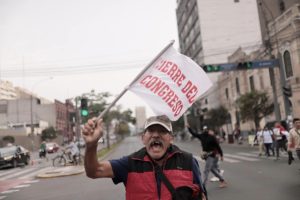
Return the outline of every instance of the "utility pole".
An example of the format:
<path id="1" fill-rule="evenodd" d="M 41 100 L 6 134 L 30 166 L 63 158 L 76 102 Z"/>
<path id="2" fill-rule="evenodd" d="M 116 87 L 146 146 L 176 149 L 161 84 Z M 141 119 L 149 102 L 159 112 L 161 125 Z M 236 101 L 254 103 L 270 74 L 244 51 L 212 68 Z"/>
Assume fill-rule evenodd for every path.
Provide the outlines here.
<path id="1" fill-rule="evenodd" d="M 281 115 L 278 101 L 277 94 L 276 84 L 274 70 L 273 68 L 269 68 L 270 81 L 271 83 L 272 88 L 274 105 L 275 117 L 276 121 L 280 121 L 281 119 Z M 274 22 L 274 17 L 271 11 L 264 3 L 263 1 L 260 1 L 259 5 L 260 5 L 262 9 L 262 13 L 264 17 L 266 24 L 266 30 L 268 38 L 265 42 L 265 45 L 268 51 L 270 58 L 274 58 L 275 56 L 273 55 L 272 54 L 272 48 L 270 32 L 269 28 L 267 24 L 267 19 L 264 10 L 266 9 L 269 13 L 271 17 L 273 22 Z M 281 57 L 278 50 L 278 55 L 276 56 L 279 56 L 278 59 Z M 279 63 L 279 68 L 282 68 L 281 63 Z M 277 39 L 277 32 L 275 32 L 275 35 Z M 277 51 L 278 49 L 278 41 L 276 45 L 277 47 Z"/>
<path id="2" fill-rule="evenodd" d="M 75 97 L 75 110 L 76 114 L 75 112 L 76 122 L 76 135 L 78 144 L 79 144 L 80 134 L 80 128 L 81 118 L 79 112 L 78 105 L 78 101 L 79 97 Z M 78 145 L 79 150 L 80 152 L 80 145 Z"/>
<path id="3" fill-rule="evenodd" d="M 31 128 L 31 135 L 32 137 L 34 133 L 33 118 L 33 96 L 31 93 L 30 98 L 30 114 Z"/>
<path id="4" fill-rule="evenodd" d="M 33 117 L 33 94 L 30 94 L 30 125 L 31 131 L 30 135 L 31 139 L 32 151 L 34 151 L 34 132 Z"/>

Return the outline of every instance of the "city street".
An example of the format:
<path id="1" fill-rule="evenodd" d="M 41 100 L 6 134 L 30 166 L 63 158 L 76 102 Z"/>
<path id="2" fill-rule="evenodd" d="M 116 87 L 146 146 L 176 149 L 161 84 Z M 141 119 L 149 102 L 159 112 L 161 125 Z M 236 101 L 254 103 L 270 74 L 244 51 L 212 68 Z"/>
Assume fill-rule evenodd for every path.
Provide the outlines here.
<path id="1" fill-rule="evenodd" d="M 207 187 L 210 200 L 216 200 L 220 199 L 227 200 L 235 199 L 252 200 L 254 199 L 275 200 L 287 199 L 292 200 L 298 200 L 300 193 L 300 169 L 300 165 L 299 161 L 295 162 L 290 167 L 287 163 L 287 158 L 284 154 L 279 161 L 274 161 L 273 158 L 258 157 L 257 148 L 248 146 L 247 144 L 241 145 L 224 143 L 222 145 L 225 155 L 224 162 L 221 162 L 221 168 L 225 170 L 224 176 L 228 183 L 228 187 L 223 189 L 218 188 L 218 182 L 209 182 Z M 0 199 L 13 200 L 29 199 L 34 200 L 46 200 L 50 199 L 63 200 L 79 200 L 83 199 L 96 200 L 103 199 L 108 200 L 125 199 L 125 192 L 122 184 L 115 186 L 110 179 L 97 179 L 93 180 L 86 177 L 84 173 L 77 175 L 53 178 L 41 179 L 34 177 L 43 170 L 51 168 L 46 163 L 42 163 L 22 168 L 0 170 L 1 189 L 5 185 L 6 189 L 1 191 L 0 195 Z M 135 137 L 131 137 L 125 139 L 118 147 L 108 155 L 108 159 L 116 158 L 130 153 L 141 147 L 141 142 Z M 195 139 L 194 141 L 176 142 L 182 148 L 193 153 L 198 160 L 199 158 L 200 143 Z M 202 170 L 204 167 L 204 162 L 199 160 Z"/>

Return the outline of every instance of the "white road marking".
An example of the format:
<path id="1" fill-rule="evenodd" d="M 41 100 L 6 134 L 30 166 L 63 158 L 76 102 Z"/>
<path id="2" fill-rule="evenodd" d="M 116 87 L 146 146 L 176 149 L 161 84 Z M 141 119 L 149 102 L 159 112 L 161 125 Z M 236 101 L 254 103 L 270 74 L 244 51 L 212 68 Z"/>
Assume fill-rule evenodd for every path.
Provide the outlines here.
<path id="1" fill-rule="evenodd" d="M 258 154 L 247 153 L 243 152 L 239 152 L 236 154 L 240 155 L 254 157 L 258 157 Z"/>
<path id="2" fill-rule="evenodd" d="M 47 168 L 43 168 L 37 171 L 35 171 L 25 175 L 25 176 L 20 177 L 19 179 L 26 179 L 34 177 L 36 174 L 40 173 L 49 169 L 54 168 L 52 167 L 45 167 Z"/>
<path id="3" fill-rule="evenodd" d="M 10 178 L 17 177 L 19 175 L 31 172 L 32 171 L 36 170 L 36 168 L 30 168 L 26 169 L 23 169 L 20 171 L 16 173 L 11 174 L 6 176 L 1 177 L 0 180 L 6 180 Z"/>
<path id="4" fill-rule="evenodd" d="M 237 159 L 248 161 L 259 161 L 259 159 L 254 158 L 250 158 L 242 156 L 235 155 L 231 154 L 224 154 L 225 157 L 229 157 L 232 158 L 230 157 Z M 225 158 L 224 159 L 225 161 Z"/>
<path id="5" fill-rule="evenodd" d="M 3 199 L 7 198 L 5 197 L 7 196 L 0 196 L 0 200 Z"/>
<path id="6" fill-rule="evenodd" d="M 241 162 L 237 160 L 224 157 L 224 162 L 234 163 L 238 163 Z M 205 159 L 204 161 L 202 158 L 198 156 L 194 156 L 199 162 L 204 163 L 205 163 Z"/>
<path id="7" fill-rule="evenodd" d="M 36 183 L 40 181 L 41 180 L 31 180 L 23 182 L 27 184 L 28 182 L 28 184 L 32 183 Z"/>
<path id="8" fill-rule="evenodd" d="M 238 160 L 226 157 L 223 157 L 224 162 L 234 163 L 238 163 L 241 161 Z"/>
<path id="9" fill-rule="evenodd" d="M 21 170 L 19 169 L 21 168 L 13 168 L 15 169 L 5 170 L 1 171 L 0 173 L 0 177 L 15 173 Z"/>
<path id="10" fill-rule="evenodd" d="M 9 190 L 1 192 L 1 194 L 9 194 L 14 192 L 18 192 L 20 190 Z"/>
<path id="11" fill-rule="evenodd" d="M 29 187 L 31 185 L 29 184 L 26 184 L 22 185 L 18 185 L 12 188 L 16 189 L 20 188 Z"/>

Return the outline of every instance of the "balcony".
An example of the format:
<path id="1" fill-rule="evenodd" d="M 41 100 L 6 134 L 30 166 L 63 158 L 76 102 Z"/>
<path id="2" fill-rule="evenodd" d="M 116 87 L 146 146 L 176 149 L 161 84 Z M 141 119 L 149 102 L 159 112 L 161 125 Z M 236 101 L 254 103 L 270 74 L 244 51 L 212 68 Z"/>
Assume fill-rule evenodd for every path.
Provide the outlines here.
<path id="1" fill-rule="evenodd" d="M 283 30 L 292 23 L 296 19 L 300 19 L 300 4 L 295 4 L 295 5 L 287 10 L 281 15 L 276 18 L 275 19 L 275 20 L 269 23 L 268 26 L 270 32 L 270 36 L 274 36 L 277 33 Z"/>

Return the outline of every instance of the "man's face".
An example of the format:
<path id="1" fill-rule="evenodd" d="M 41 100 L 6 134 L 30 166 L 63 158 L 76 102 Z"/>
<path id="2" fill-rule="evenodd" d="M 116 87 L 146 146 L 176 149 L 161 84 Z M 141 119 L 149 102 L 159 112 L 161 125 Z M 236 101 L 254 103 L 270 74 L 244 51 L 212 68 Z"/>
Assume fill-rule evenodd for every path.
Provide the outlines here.
<path id="1" fill-rule="evenodd" d="M 296 129 L 300 129 L 300 120 L 298 120 L 294 122 L 294 125 Z"/>
<path id="2" fill-rule="evenodd" d="M 160 125 L 153 125 L 149 127 L 148 127 L 142 137 L 143 144 L 144 144 L 148 153 L 152 159 L 156 160 L 161 158 L 165 153 L 173 140 L 173 136 L 163 127 Z"/>

